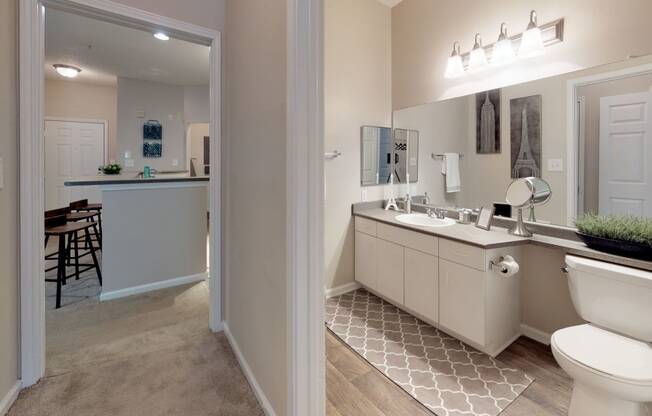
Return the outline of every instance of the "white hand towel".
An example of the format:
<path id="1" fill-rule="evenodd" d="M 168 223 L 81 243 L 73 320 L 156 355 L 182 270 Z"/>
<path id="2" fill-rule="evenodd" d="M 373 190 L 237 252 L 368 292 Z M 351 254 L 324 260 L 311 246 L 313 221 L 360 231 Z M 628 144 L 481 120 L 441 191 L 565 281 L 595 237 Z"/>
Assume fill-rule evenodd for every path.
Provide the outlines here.
<path id="1" fill-rule="evenodd" d="M 442 165 L 442 172 L 445 176 L 446 188 L 446 193 L 455 193 L 461 191 L 461 186 L 459 166 L 459 154 L 455 153 L 444 153 Z"/>

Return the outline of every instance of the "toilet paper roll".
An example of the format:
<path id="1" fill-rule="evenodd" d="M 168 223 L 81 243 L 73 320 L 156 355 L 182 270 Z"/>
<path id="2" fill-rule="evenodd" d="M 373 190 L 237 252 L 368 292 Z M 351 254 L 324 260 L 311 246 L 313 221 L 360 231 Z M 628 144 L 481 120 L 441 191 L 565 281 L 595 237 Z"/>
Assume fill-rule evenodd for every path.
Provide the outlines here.
<path id="1" fill-rule="evenodd" d="M 498 262 L 496 266 L 500 275 L 505 277 L 509 277 L 514 275 L 519 272 L 520 267 L 519 265 L 512 256 L 507 255 L 503 257 L 502 261 Z"/>

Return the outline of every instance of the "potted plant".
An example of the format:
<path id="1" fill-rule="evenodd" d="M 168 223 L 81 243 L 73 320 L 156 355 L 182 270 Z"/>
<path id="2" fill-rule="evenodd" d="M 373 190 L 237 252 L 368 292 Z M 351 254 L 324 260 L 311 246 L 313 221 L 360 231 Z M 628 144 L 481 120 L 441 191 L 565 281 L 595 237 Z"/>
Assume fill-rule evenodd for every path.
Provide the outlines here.
<path id="1" fill-rule="evenodd" d="M 611 253 L 651 261 L 652 257 L 652 219 L 648 218 L 625 215 L 607 215 L 585 214 L 574 221 L 578 229 L 577 236 L 591 248 Z"/>
<path id="2" fill-rule="evenodd" d="M 121 165 L 117 163 L 109 163 L 109 164 L 102 166 L 99 167 L 99 170 L 103 173 L 107 175 L 115 175 L 120 174 L 120 173 L 122 169 Z"/>

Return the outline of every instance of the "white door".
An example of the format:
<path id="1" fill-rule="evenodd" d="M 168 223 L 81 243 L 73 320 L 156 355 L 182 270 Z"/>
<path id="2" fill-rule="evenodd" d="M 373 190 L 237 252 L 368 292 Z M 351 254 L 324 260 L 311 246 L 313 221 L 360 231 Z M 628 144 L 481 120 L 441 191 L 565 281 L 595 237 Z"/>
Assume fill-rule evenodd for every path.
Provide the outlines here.
<path id="1" fill-rule="evenodd" d="M 652 94 L 645 92 L 614 96 L 602 97 L 600 107 L 599 214 L 629 214 L 639 216 L 652 217 Z"/>
<path id="2" fill-rule="evenodd" d="M 66 180 L 79 179 L 89 179 L 96 177 L 99 166 L 105 164 L 104 148 L 105 132 L 103 123 L 46 120 L 45 125 L 45 205 L 47 210 L 67 206 L 72 200 L 87 199 L 92 203 L 101 203 L 101 194 L 97 186 L 79 187 L 67 187 L 63 185 Z"/>

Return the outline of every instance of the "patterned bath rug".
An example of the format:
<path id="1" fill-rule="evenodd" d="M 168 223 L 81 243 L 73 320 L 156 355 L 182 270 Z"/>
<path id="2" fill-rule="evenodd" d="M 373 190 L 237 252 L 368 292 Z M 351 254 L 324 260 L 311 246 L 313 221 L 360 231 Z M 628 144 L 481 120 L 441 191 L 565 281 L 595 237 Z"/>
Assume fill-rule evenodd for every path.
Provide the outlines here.
<path id="1" fill-rule="evenodd" d="M 342 295 L 328 299 L 326 303 L 326 324 L 329 329 L 372 365 L 423 405 L 438 416 L 496 416 L 510 404 L 535 380 L 521 371 L 507 366 L 375 296 L 362 288 Z"/>

